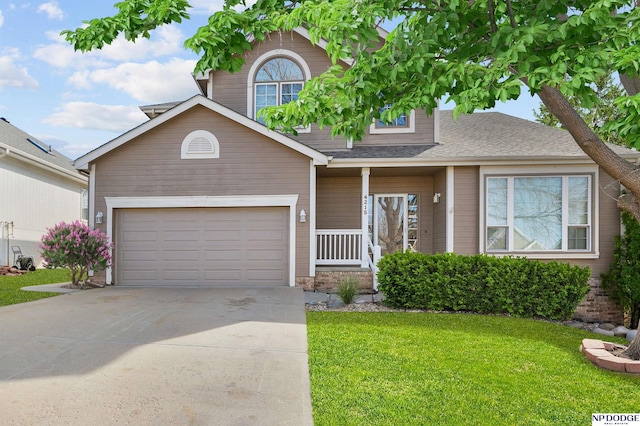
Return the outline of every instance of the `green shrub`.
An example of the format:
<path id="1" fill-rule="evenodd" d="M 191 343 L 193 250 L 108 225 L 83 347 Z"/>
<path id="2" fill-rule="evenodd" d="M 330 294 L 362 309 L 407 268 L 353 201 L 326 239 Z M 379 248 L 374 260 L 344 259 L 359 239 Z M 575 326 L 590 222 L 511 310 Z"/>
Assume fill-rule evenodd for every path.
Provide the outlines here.
<path id="1" fill-rule="evenodd" d="M 515 257 L 497 257 L 482 255 L 465 256 L 453 254 L 436 254 L 432 255 L 412 252 L 398 253 L 384 256 L 378 263 L 378 278 L 379 288 L 385 295 L 385 302 L 394 307 L 405 308 L 478 312 L 483 313 L 506 314 L 522 317 L 539 317 L 558 320 L 569 318 L 589 289 L 588 280 L 591 274 L 589 268 L 556 262 L 544 262 Z"/>
<path id="2" fill-rule="evenodd" d="M 338 295 L 345 304 L 349 304 L 353 303 L 357 294 L 358 288 L 358 284 L 357 280 L 353 277 L 348 277 L 340 282 L 338 286 Z"/>
<path id="3" fill-rule="evenodd" d="M 625 231 L 623 235 L 615 238 L 614 259 L 606 273 L 601 274 L 602 286 L 614 300 L 630 313 L 630 328 L 637 329 L 640 317 L 640 225 L 631 213 L 623 211 L 621 216 Z"/>

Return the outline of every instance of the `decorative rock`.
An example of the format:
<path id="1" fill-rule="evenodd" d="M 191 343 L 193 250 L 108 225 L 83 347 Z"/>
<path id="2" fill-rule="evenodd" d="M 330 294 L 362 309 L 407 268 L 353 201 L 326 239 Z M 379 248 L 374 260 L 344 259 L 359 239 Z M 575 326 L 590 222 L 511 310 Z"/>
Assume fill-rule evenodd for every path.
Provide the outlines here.
<path id="1" fill-rule="evenodd" d="M 630 331 L 630 330 L 623 326 L 618 326 L 611 330 L 614 334 L 615 336 L 620 337 L 626 337 L 628 332 Z"/>
<path id="2" fill-rule="evenodd" d="M 327 303 L 327 307 L 330 308 L 338 308 L 343 307 L 345 306 L 344 302 L 337 297 L 330 297 L 329 301 Z"/>
<path id="3" fill-rule="evenodd" d="M 576 328 L 580 329 L 584 328 L 584 323 L 581 321 L 572 320 L 564 323 L 564 325 L 574 328 Z"/>
<path id="4" fill-rule="evenodd" d="M 601 328 L 597 327 L 592 330 L 595 333 L 608 336 L 614 336 L 614 334 L 613 332 L 609 330 L 605 330 Z"/>
<path id="5" fill-rule="evenodd" d="M 627 340 L 632 341 L 635 337 L 637 333 L 637 330 L 630 330 L 627 334 L 626 336 Z"/>
<path id="6" fill-rule="evenodd" d="M 599 328 L 604 329 L 602 330 L 612 331 L 612 330 L 617 327 L 613 324 L 609 323 L 603 323 L 599 325 Z"/>

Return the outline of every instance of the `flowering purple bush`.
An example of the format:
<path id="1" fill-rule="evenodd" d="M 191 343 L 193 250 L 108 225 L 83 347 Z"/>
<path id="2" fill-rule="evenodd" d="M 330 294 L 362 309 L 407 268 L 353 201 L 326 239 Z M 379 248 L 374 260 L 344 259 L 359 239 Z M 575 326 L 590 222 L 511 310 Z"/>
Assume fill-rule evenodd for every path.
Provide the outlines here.
<path id="1" fill-rule="evenodd" d="M 62 222 L 51 228 L 47 228 L 47 233 L 43 235 L 39 244 L 41 255 L 48 267 L 65 267 L 70 269 L 72 285 L 77 286 L 86 279 L 89 270 L 100 270 L 110 266 L 112 261 L 110 253 L 112 245 L 108 240 L 107 235 L 98 230 L 91 230 L 86 224 L 79 221 L 68 223 Z"/>

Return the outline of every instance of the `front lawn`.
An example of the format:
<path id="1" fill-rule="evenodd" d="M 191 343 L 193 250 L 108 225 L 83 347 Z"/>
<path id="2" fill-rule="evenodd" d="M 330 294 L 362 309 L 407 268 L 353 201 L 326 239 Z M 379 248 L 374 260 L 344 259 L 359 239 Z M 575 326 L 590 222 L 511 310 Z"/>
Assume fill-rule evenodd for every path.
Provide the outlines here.
<path id="1" fill-rule="evenodd" d="M 38 269 L 35 271 L 29 272 L 25 275 L 12 277 L 4 276 L 0 276 L 0 306 L 16 304 L 59 295 L 60 293 L 25 291 L 20 289 L 23 287 L 28 286 L 66 282 L 70 281 L 70 271 L 67 269 Z"/>
<path id="2" fill-rule="evenodd" d="M 599 369 L 586 360 L 578 348 L 583 338 L 599 338 L 592 333 L 551 323 L 515 318 L 465 314 L 319 312 L 307 312 L 307 320 L 314 423 L 320 425 L 566 425 L 591 424 L 591 413 L 637 413 L 640 396 L 640 377 L 631 377 Z"/>

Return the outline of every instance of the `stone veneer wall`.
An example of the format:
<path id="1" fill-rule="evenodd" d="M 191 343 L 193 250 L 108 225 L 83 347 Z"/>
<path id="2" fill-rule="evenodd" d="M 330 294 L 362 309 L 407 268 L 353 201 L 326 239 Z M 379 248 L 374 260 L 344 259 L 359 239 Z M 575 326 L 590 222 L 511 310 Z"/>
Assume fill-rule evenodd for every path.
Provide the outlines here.
<path id="1" fill-rule="evenodd" d="M 306 291 L 312 291 L 316 290 L 325 291 L 335 291 L 340 283 L 347 278 L 352 277 L 358 281 L 360 290 L 371 290 L 372 288 L 373 276 L 371 271 L 331 270 L 333 271 L 316 271 L 316 277 L 296 277 L 296 287 L 302 287 Z"/>
<path id="2" fill-rule="evenodd" d="M 600 279 L 591 277 L 589 281 L 590 289 L 576 310 L 574 317 L 589 322 L 608 322 L 618 325 L 624 324 L 624 312 L 621 306 L 609 299 L 608 294 L 600 287 Z"/>

